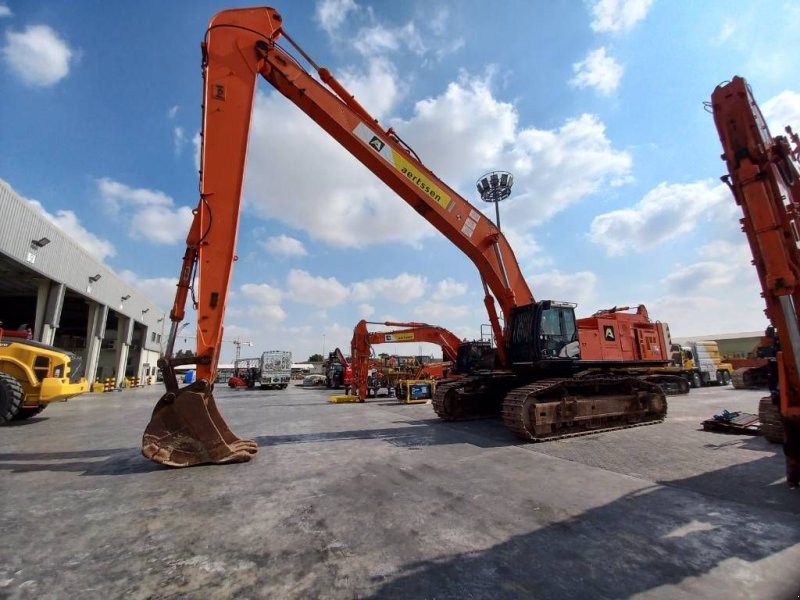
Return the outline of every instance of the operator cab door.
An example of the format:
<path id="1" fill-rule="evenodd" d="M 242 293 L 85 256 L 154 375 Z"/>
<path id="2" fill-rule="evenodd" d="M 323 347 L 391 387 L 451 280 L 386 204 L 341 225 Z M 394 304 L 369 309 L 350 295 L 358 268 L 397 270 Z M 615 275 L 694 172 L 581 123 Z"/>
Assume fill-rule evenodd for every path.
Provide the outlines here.
<path id="1" fill-rule="evenodd" d="M 511 314 L 511 324 L 512 332 L 509 352 L 511 363 L 536 363 L 541 361 L 576 360 L 580 358 L 580 347 L 574 310 L 575 304 L 551 301 L 542 301 L 537 303 L 514 309 Z"/>

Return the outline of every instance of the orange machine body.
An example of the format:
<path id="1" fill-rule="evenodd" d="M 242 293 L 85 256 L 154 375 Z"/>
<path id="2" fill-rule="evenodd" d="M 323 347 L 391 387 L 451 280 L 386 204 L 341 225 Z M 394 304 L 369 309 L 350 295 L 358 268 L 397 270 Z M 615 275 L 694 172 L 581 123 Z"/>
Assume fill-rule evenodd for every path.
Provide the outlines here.
<path id="1" fill-rule="evenodd" d="M 671 359 L 670 352 L 670 341 L 667 325 L 657 321 L 650 321 L 645 305 L 639 305 L 635 312 L 626 312 L 628 307 L 614 308 L 597 312 L 590 317 L 582 318 L 577 320 L 582 360 L 627 361 L 651 361 L 668 363 Z"/>

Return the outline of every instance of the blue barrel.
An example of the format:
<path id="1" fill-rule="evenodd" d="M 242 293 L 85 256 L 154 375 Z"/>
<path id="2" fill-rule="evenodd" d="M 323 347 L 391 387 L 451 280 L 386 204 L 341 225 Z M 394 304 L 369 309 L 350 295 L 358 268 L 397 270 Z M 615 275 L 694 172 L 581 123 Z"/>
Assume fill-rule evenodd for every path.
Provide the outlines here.
<path id="1" fill-rule="evenodd" d="M 192 383 L 194 382 L 195 378 L 195 370 L 188 370 L 184 375 L 183 382 L 187 384 Z"/>

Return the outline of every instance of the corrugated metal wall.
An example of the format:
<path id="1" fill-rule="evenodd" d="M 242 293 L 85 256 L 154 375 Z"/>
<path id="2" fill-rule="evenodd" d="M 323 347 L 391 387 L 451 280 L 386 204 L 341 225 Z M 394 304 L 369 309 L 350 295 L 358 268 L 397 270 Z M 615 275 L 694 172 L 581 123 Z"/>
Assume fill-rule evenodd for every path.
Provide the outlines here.
<path id="1" fill-rule="evenodd" d="M 158 321 L 163 317 L 168 320 L 164 313 L 165 309 L 155 304 L 138 291 L 127 284 L 110 269 L 94 258 L 90 254 L 53 224 L 36 208 L 17 194 L 8 183 L 0 179 L 0 253 L 23 264 L 47 278 L 66 285 L 69 289 L 87 298 L 106 305 L 112 310 L 146 326 L 150 332 L 161 332 L 163 323 Z M 159 344 L 152 340 L 152 335 L 148 335 L 143 348 L 154 351 L 159 351 Z M 51 242 L 38 249 L 31 241 L 46 238 Z M 89 276 L 102 275 L 96 282 L 90 282 Z M 130 295 L 129 299 L 121 302 L 121 298 Z"/>

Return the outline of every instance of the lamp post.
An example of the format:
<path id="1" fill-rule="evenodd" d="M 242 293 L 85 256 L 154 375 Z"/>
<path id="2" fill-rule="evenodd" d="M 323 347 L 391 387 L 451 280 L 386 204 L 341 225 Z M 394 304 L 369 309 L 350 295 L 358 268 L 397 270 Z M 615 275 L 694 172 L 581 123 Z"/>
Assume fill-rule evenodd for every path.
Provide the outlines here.
<path id="1" fill-rule="evenodd" d="M 513 183 L 513 176 L 510 172 L 502 171 L 494 171 L 485 174 L 476 182 L 476 186 L 482 200 L 495 204 L 496 212 L 496 226 L 500 231 L 499 202 L 506 199 L 510 196 Z"/>

